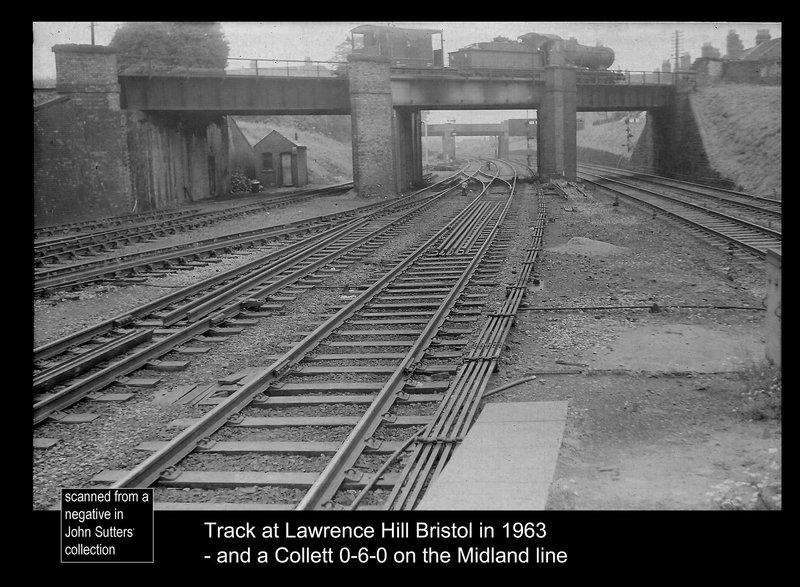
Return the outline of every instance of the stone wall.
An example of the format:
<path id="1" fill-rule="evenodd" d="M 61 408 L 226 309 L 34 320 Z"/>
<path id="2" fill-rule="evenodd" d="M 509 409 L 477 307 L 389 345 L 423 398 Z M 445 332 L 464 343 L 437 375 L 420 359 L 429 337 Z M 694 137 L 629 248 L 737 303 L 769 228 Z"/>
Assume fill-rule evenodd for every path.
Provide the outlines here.
<path id="1" fill-rule="evenodd" d="M 34 225 L 40 226 L 120 215 L 174 207 L 183 203 L 223 196 L 230 191 L 229 149 L 230 136 L 226 118 L 220 115 L 121 111 L 115 52 L 106 46 L 58 45 L 54 47 L 57 72 L 56 97 L 34 106 Z"/>
<path id="2" fill-rule="evenodd" d="M 229 135 L 225 117 L 197 115 L 131 111 L 126 113 L 128 121 L 128 145 L 135 211 L 140 212 L 167 208 L 224 195 L 230 190 L 230 172 L 228 166 Z"/>
<path id="3" fill-rule="evenodd" d="M 686 92 L 676 94 L 676 103 L 672 109 L 658 109 L 648 112 L 646 125 L 632 154 L 630 162 L 631 169 L 648 173 L 652 173 L 686 181 L 695 181 L 730 189 L 734 186 L 733 182 L 725 178 L 713 169 L 709 161 L 698 125 L 689 98 Z"/>
<path id="4" fill-rule="evenodd" d="M 128 197 L 109 197 L 114 194 L 108 190 L 107 179 L 102 172 L 96 149 L 87 138 L 87 132 L 92 132 L 91 126 L 83 121 L 84 110 L 64 96 L 34 109 L 33 132 L 34 178 L 34 223 L 36 227 L 125 214 L 131 210 Z"/>

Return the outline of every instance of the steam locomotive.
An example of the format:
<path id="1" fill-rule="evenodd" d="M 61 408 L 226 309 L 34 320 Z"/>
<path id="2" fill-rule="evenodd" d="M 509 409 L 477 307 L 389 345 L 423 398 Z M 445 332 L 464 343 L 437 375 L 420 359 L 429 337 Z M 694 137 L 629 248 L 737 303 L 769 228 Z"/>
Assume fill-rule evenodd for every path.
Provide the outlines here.
<path id="1" fill-rule="evenodd" d="M 517 41 L 503 40 L 473 44 L 453 52 L 449 52 L 449 66 L 444 68 L 441 44 L 442 29 L 416 29 L 371 25 L 362 25 L 351 30 L 352 52 L 384 56 L 391 59 L 393 66 L 428 70 L 433 69 L 448 73 L 471 75 L 486 73 L 507 73 L 513 75 L 540 75 L 545 66 L 552 65 L 571 65 L 592 75 L 593 79 L 612 83 L 624 76 L 607 70 L 613 64 L 615 57 L 614 51 L 606 46 L 591 47 L 580 44 L 573 38 L 565 40 L 558 36 L 534 33 L 530 33 L 520 36 Z M 435 35 L 440 35 L 440 48 L 435 49 Z"/>

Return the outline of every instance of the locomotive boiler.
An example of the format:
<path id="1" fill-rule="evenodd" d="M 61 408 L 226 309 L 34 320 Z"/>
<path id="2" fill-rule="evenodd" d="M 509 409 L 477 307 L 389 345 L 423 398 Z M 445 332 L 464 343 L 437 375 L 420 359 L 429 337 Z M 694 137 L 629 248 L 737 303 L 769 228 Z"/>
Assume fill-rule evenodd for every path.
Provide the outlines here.
<path id="1" fill-rule="evenodd" d="M 362 25 L 351 30 L 354 52 L 385 56 L 391 59 L 393 66 L 426 70 L 436 70 L 448 73 L 471 75 L 506 71 L 513 74 L 532 73 L 549 65 L 570 65 L 584 71 L 598 73 L 608 78 L 608 82 L 613 83 L 618 75 L 606 70 L 614 63 L 615 55 L 612 49 L 601 46 L 593 47 L 580 44 L 574 37 L 566 40 L 556 35 L 530 33 L 520 36 L 516 41 L 504 40 L 476 43 L 449 53 L 449 67 L 444 67 L 442 58 L 443 52 L 442 30 L 424 29 L 412 29 L 373 25 Z M 436 34 L 439 44 L 436 48 Z"/>

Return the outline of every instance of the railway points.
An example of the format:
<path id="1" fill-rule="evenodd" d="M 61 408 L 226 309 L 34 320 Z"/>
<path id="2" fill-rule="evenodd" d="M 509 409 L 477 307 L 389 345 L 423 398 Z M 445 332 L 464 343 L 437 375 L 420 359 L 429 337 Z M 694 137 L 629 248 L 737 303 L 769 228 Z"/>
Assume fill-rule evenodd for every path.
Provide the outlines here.
<path id="1" fill-rule="evenodd" d="M 74 496 L 148 493 L 144 517 L 157 522 L 198 515 L 202 547 L 191 546 L 201 565 L 375 568 L 462 565 L 494 569 L 519 564 L 569 568 L 582 554 L 560 543 L 571 528 L 560 521 L 561 512 L 593 509 L 638 510 L 781 509 L 780 304 L 781 200 L 683 180 L 684 143 L 672 130 L 691 113 L 691 99 L 709 71 L 629 72 L 616 67 L 617 49 L 539 33 L 467 46 L 445 56 L 430 41 L 437 31 L 367 25 L 350 32 L 366 35 L 344 63 L 266 67 L 256 59 L 239 73 L 120 66 L 105 48 L 62 46 L 53 50 L 61 68 L 56 99 L 36 111 L 37 132 L 66 105 L 79 121 L 88 111 L 84 155 L 104 160 L 84 192 L 119 215 L 59 224 L 43 219 L 78 216 L 68 184 L 62 201 L 37 200 L 37 227 L 34 232 L 33 509 L 69 511 L 71 525 L 61 537 L 81 540 L 70 556 L 98 556 L 118 538 L 138 536 L 135 519 L 106 528 L 98 522 L 129 514 L 71 502 Z M 254 152 L 260 179 L 284 188 L 263 194 L 237 170 L 236 197 L 228 197 L 236 116 L 350 116 L 353 182 L 306 185 L 305 147 L 295 132 L 290 152 Z M 665 176 L 586 163 L 575 139 L 602 110 L 646 114 L 646 162 Z M 521 112 L 499 124 L 427 124 L 428 111 L 506 110 Z M 150 151 L 161 132 L 171 132 L 169 149 Z M 94 68 L 103 73 L 90 88 L 79 75 Z M 438 146 L 441 160 L 429 167 L 428 147 Z M 117 129 L 108 111 L 128 125 Z M 91 120 L 108 120 L 101 133 Z"/>

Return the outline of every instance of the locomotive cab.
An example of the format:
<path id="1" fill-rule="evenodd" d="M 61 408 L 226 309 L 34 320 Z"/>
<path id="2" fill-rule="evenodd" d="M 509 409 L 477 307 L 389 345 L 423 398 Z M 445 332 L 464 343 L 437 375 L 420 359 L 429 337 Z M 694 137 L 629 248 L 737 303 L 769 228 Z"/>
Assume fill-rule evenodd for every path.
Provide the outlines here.
<path id="1" fill-rule="evenodd" d="M 351 30 L 351 43 L 353 53 L 384 56 L 390 58 L 394 67 L 411 67 L 422 68 L 443 66 L 443 31 L 435 29 L 411 29 L 388 26 L 362 25 Z M 438 35 L 438 48 L 436 48 L 437 42 L 436 35 Z"/>

